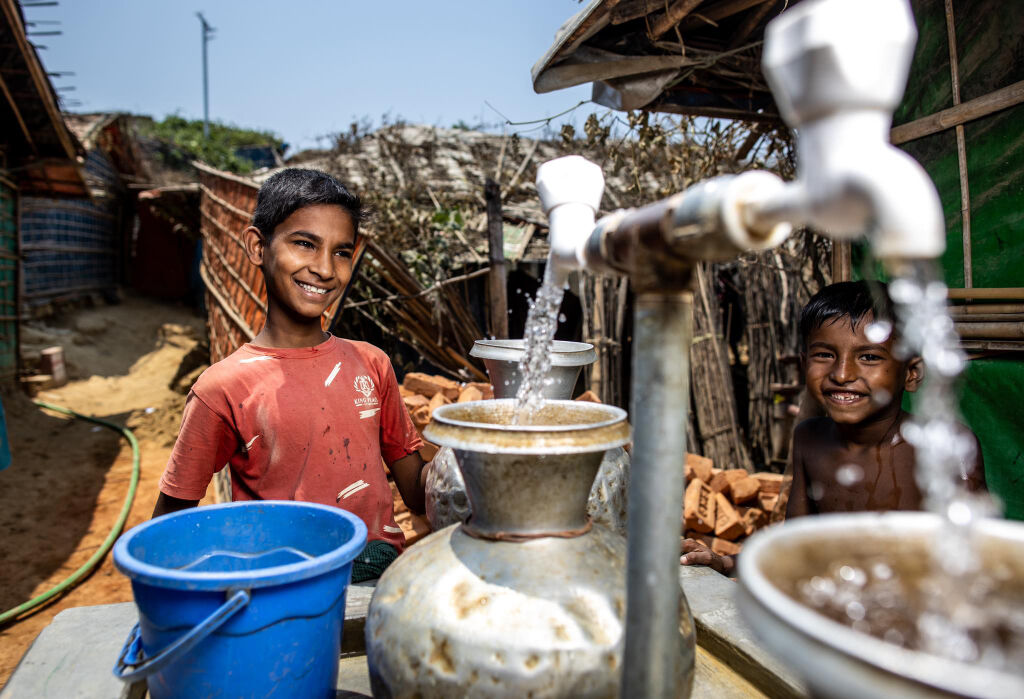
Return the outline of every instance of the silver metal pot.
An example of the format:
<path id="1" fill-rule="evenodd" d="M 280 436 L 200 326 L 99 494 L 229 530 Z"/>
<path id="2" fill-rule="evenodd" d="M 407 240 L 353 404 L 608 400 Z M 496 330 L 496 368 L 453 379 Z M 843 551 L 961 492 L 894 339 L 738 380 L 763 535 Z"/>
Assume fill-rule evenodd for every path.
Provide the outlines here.
<path id="1" fill-rule="evenodd" d="M 473 512 L 469 521 L 434 533 L 403 554 L 381 577 L 370 606 L 366 629 L 367 660 L 376 697 L 444 697 L 459 696 L 618 697 L 623 657 L 625 600 L 625 539 L 601 524 L 591 524 L 586 513 L 587 495 L 604 453 L 626 443 L 631 435 L 625 412 L 617 407 L 571 401 L 549 401 L 533 425 L 509 425 L 515 400 L 507 399 L 447 405 L 437 409 L 424 435 L 433 442 L 453 449 L 462 470 Z M 684 600 L 679 611 L 682 654 L 678 663 L 681 672 L 693 667 L 694 637 L 692 618 Z M 680 683 L 689 687 L 693 674 Z"/>
<path id="2" fill-rule="evenodd" d="M 471 515 L 471 508 L 453 451 L 448 447 L 440 447 L 432 462 L 425 485 L 426 517 L 435 532 L 449 525 L 464 522 Z M 619 446 L 605 453 L 590 492 L 587 512 L 596 521 L 602 522 L 623 535 L 626 530 L 626 508 L 630 461 L 628 453 Z M 483 359 L 497 399 L 514 398 L 521 382 L 518 364 L 524 353 L 525 340 L 478 340 L 469 354 Z M 594 362 L 597 357 L 592 344 L 554 340 L 552 348 L 552 365 L 549 375 L 553 381 L 542 389 L 546 400 L 569 400 L 582 367 Z"/>
<path id="3" fill-rule="evenodd" d="M 942 521 L 936 514 L 916 512 L 890 512 L 829 515 L 802 518 L 760 531 L 746 543 L 739 561 L 739 609 L 752 628 L 771 650 L 803 676 L 815 696 L 849 698 L 894 696 L 903 697 L 951 696 L 1005 698 L 1024 697 L 1024 677 L 903 648 L 838 623 L 796 600 L 790 593 L 798 580 L 825 573 L 837 561 L 876 560 L 881 555 L 896 577 L 920 576 Z M 1009 569 L 1012 573 L 1011 585 L 1024 586 L 1024 524 L 1000 520 L 983 520 L 976 525 L 976 541 L 984 570 Z"/>
<path id="4" fill-rule="evenodd" d="M 469 355 L 483 360 L 492 384 L 496 398 L 514 398 L 522 381 L 517 366 L 525 351 L 525 339 L 476 340 Z M 598 358 L 592 344 L 563 341 L 552 341 L 550 356 L 552 365 L 547 377 L 551 380 L 542 387 L 542 394 L 545 399 L 561 400 L 570 398 L 582 368 L 593 363 Z"/>

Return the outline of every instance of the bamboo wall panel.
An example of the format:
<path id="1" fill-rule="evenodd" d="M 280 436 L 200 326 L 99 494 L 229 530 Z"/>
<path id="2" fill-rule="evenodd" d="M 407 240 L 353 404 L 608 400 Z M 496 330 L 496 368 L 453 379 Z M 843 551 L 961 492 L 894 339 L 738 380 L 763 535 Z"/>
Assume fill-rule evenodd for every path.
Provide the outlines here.
<path id="1" fill-rule="evenodd" d="M 0 180 L 0 380 L 16 375 L 18 364 L 18 269 L 17 190 L 7 182 Z"/>
<path id="2" fill-rule="evenodd" d="M 57 199 L 25 196 L 20 199 L 23 297 L 30 305 L 44 304 L 55 299 L 81 293 L 115 288 L 119 282 L 119 266 L 122 244 L 120 222 L 120 203 L 117 197 L 120 189 L 119 174 L 105 154 L 95 149 L 88 152 L 85 168 L 86 178 L 95 193 L 92 199 Z"/>
<path id="3" fill-rule="evenodd" d="M 970 228 L 970 274 L 974 288 L 1021 287 L 1020 259 L 1024 256 L 1024 152 L 1024 105 L 1017 105 L 964 124 Z M 1019 485 L 1024 476 L 1024 439 L 1020 430 L 1024 380 L 1024 363 L 1018 342 L 1016 353 L 974 354 L 961 383 L 961 416 L 981 441 L 989 488 L 1002 499 L 1007 517 L 1024 520 L 1024 494 Z M 956 0 L 952 5 L 961 98 L 965 103 L 1024 80 L 1024 14 L 997 0 Z M 944 0 L 913 0 L 913 6 L 920 36 L 904 102 L 894 117 L 895 126 L 953 107 L 949 51 Z M 961 183 L 955 132 L 951 129 L 900 145 L 923 165 L 938 187 L 947 223 L 947 249 L 940 264 L 950 287 L 963 287 L 966 280 L 961 205 Z M 1012 343 L 998 343 L 1006 351 Z"/>

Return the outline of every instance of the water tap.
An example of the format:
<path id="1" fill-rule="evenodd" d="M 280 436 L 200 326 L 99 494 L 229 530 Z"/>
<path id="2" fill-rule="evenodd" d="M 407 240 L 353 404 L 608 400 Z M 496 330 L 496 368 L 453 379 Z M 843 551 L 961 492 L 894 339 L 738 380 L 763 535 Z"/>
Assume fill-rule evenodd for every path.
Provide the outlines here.
<path id="1" fill-rule="evenodd" d="M 945 225 L 939 196 L 924 169 L 911 157 L 888 143 L 892 115 L 903 94 L 917 36 L 909 3 L 904 0 L 805 0 L 767 25 L 762 66 L 783 120 L 797 132 L 797 179 L 782 196 L 762 202 L 744 212 L 750 225 L 769 225 L 779 219 L 808 224 L 839 240 L 869 232 L 875 256 L 881 260 L 934 258 L 942 254 L 945 246 Z"/>
<path id="2" fill-rule="evenodd" d="M 585 261 L 582 255 L 583 243 L 593 230 L 604 187 L 604 178 L 600 167 L 578 155 L 570 155 L 546 162 L 538 168 L 536 183 L 543 210 L 549 219 L 549 274 L 553 275 L 553 281 L 560 286 L 564 284 L 570 271 L 584 267 Z"/>

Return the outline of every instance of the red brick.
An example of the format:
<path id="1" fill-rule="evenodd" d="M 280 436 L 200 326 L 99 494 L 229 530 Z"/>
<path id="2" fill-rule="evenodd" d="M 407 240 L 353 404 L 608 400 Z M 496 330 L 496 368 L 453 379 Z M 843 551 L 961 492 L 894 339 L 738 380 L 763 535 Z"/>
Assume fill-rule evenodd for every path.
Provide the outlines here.
<path id="1" fill-rule="evenodd" d="M 757 479 L 761 482 L 761 492 L 768 494 L 780 494 L 784 477 L 782 474 L 763 472 L 753 473 L 753 477 Z"/>
<path id="2" fill-rule="evenodd" d="M 756 498 L 760 490 L 761 485 L 758 479 L 750 477 L 745 477 L 733 481 L 730 485 L 731 494 L 733 503 L 740 504 L 750 501 Z"/>
<path id="3" fill-rule="evenodd" d="M 715 498 L 716 515 L 715 526 L 715 533 L 716 537 L 732 540 L 745 535 L 746 531 L 743 521 L 738 512 L 729 501 L 727 497 L 721 493 L 716 493 Z"/>
<path id="4" fill-rule="evenodd" d="M 686 453 L 686 476 L 687 480 L 699 479 L 708 484 L 712 478 L 713 460 L 696 454 Z"/>
<path id="5" fill-rule="evenodd" d="M 696 479 L 691 481 L 687 487 L 684 498 L 684 517 L 685 529 L 701 532 L 710 532 L 714 530 L 716 519 L 716 505 L 714 494 L 703 481 Z"/>
<path id="6" fill-rule="evenodd" d="M 727 555 L 732 556 L 739 554 L 741 550 L 741 544 L 720 538 L 715 538 L 712 543 L 711 548 L 713 552 L 721 556 Z"/>
<path id="7" fill-rule="evenodd" d="M 460 388 L 458 383 L 445 377 L 435 376 L 417 372 L 409 372 L 404 378 L 402 385 L 407 389 L 424 396 L 431 398 L 439 392 L 444 394 L 451 402 L 458 398 Z"/>
<path id="8" fill-rule="evenodd" d="M 483 393 L 477 388 L 468 384 L 467 386 L 463 387 L 458 397 L 457 402 L 459 403 L 483 400 Z"/>

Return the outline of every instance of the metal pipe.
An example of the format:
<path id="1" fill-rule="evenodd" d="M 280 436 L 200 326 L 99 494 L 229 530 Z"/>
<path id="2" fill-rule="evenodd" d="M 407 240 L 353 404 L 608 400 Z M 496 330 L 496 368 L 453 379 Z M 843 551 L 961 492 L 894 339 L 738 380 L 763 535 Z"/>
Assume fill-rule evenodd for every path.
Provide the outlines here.
<path id="1" fill-rule="evenodd" d="M 678 566 L 678 544 L 684 486 L 684 471 L 686 447 L 686 418 L 689 407 L 689 353 L 692 337 L 693 291 L 652 292 L 638 294 L 635 305 L 633 384 L 631 412 L 634 434 L 628 508 L 628 555 L 626 620 L 622 691 L 623 697 L 685 697 L 694 669 L 694 647 L 681 648 L 679 612 L 682 603 Z"/>
<path id="2" fill-rule="evenodd" d="M 782 197 L 788 187 L 775 175 L 760 170 L 736 175 L 722 176 L 703 182 L 668 198 L 641 208 L 616 212 L 599 220 L 592 233 L 584 240 L 578 256 L 589 270 L 624 274 L 674 278 L 679 272 L 669 270 L 688 269 L 698 262 L 733 259 L 742 253 L 776 247 L 791 233 L 792 225 L 782 220 L 754 226 L 746 221 L 746 209 Z"/>

